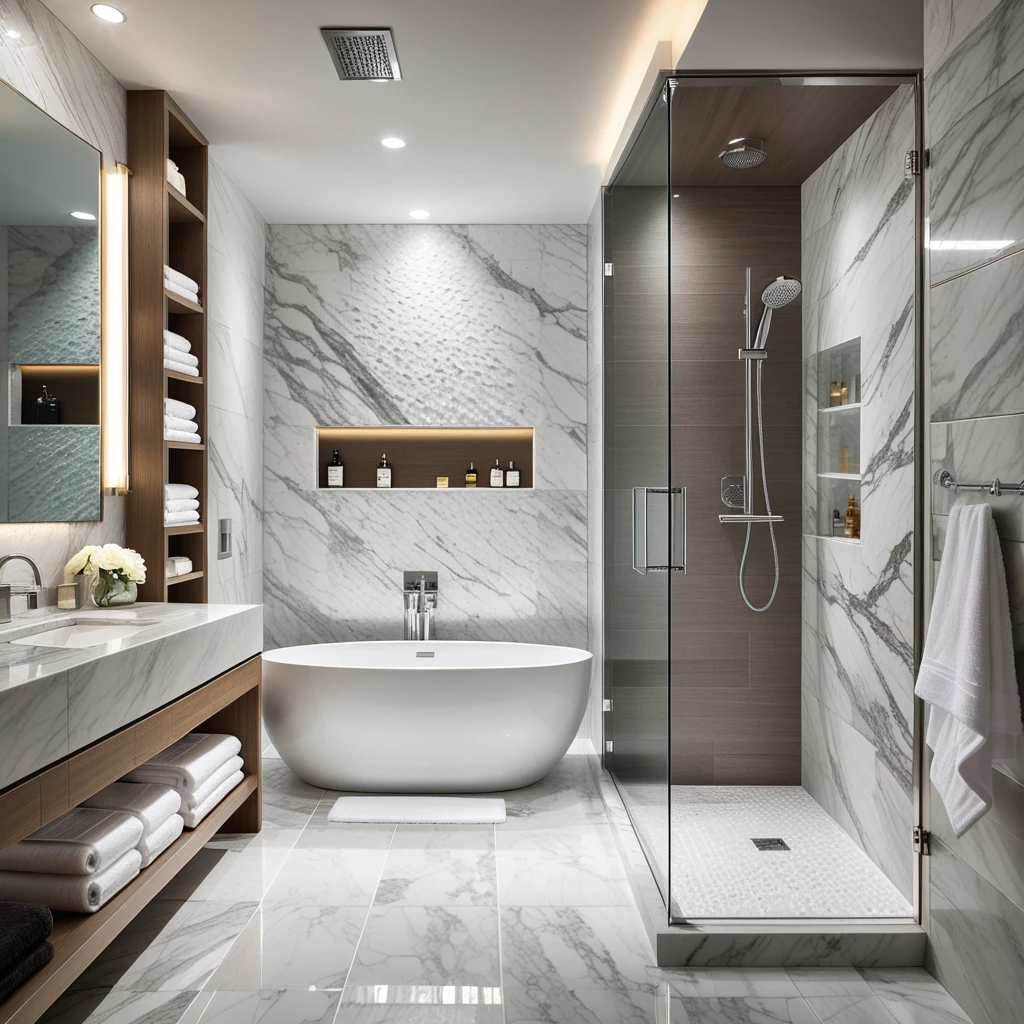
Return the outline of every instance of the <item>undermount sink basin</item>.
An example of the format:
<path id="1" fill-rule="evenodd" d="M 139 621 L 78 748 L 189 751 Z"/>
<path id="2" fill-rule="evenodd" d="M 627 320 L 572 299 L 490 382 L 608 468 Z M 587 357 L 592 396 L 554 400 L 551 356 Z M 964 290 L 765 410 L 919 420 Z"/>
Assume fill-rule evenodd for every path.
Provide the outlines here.
<path id="1" fill-rule="evenodd" d="M 123 639 L 132 636 L 146 628 L 148 624 L 119 624 L 98 623 L 76 623 L 72 625 L 55 628 L 10 640 L 10 644 L 75 649 L 101 645 L 111 641 Z"/>

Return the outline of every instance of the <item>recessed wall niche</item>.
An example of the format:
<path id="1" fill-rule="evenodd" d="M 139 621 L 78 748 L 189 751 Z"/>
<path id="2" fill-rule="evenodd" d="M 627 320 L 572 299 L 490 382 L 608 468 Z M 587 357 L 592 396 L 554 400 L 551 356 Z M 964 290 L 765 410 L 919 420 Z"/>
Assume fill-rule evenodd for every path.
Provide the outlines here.
<path id="1" fill-rule="evenodd" d="M 860 509 L 862 472 L 861 459 L 861 341 L 858 337 L 817 353 L 817 531 L 820 536 L 857 542 L 860 538 L 848 538 L 833 524 L 836 510 L 843 518 L 851 495 Z"/>

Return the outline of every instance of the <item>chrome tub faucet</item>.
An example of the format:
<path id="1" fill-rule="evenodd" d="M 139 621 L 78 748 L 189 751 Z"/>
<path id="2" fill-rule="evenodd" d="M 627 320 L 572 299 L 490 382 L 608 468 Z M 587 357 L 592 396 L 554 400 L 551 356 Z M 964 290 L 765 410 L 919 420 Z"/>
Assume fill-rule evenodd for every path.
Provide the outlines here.
<path id="1" fill-rule="evenodd" d="M 435 626 L 434 621 L 438 598 L 438 572 L 405 571 L 404 576 L 404 640 L 427 641 L 435 639 Z"/>

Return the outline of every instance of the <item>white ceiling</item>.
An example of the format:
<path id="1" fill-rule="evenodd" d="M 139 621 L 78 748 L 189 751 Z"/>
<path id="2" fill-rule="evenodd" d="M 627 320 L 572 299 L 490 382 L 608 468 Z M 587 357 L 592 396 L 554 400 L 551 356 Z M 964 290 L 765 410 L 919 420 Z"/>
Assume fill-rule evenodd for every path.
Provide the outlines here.
<path id="1" fill-rule="evenodd" d="M 89 0 L 44 1 L 127 88 L 167 88 L 208 137 L 212 156 L 271 222 L 409 222 L 409 209 L 429 209 L 432 222 L 509 223 L 584 222 L 591 211 L 609 153 L 610 117 L 621 108 L 622 78 L 639 45 L 647 44 L 647 61 L 659 36 L 643 40 L 664 0 L 163 0 L 114 0 L 129 17 L 122 26 L 104 24 L 89 13 Z M 340 82 L 318 30 L 322 26 L 393 27 L 404 81 L 388 84 Z M 378 141 L 389 134 L 407 139 L 405 150 L 387 151 Z"/>

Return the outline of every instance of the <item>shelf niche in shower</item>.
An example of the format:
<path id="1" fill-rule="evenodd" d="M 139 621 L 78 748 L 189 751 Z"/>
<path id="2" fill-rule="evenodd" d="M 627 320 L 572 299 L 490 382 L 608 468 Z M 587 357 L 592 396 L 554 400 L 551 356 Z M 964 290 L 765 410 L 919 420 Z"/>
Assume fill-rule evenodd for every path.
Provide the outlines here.
<path id="1" fill-rule="evenodd" d="M 817 411 L 816 420 L 817 442 L 817 529 L 818 535 L 856 543 L 843 535 L 833 532 L 833 517 L 836 509 L 844 517 L 849 498 L 853 494 L 859 508 L 861 504 L 861 428 L 862 392 L 861 341 L 859 337 L 825 349 L 817 354 Z"/>
<path id="2" fill-rule="evenodd" d="M 337 490 L 376 489 L 376 472 L 383 453 L 392 469 L 392 489 L 436 489 L 437 477 L 448 477 L 448 489 L 465 489 L 465 475 L 472 461 L 477 472 L 477 490 L 489 489 L 490 470 L 498 459 L 504 471 L 512 460 L 520 473 L 520 489 L 533 488 L 534 446 L 534 427 L 473 428 L 455 427 L 358 427 L 335 428 L 320 427 L 317 431 L 317 488 L 336 490 L 327 486 L 327 467 L 336 448 L 344 466 L 344 487 Z"/>

